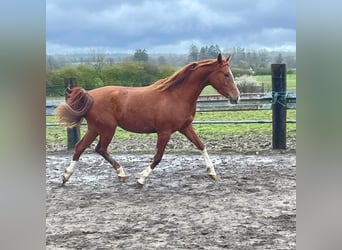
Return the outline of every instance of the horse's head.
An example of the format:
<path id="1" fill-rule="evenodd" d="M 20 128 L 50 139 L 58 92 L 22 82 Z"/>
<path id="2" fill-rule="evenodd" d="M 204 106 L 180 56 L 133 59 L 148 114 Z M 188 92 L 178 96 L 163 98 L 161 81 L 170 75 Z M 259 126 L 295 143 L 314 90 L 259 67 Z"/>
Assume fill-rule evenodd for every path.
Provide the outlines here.
<path id="1" fill-rule="evenodd" d="M 226 59 L 222 58 L 221 52 L 217 58 L 217 64 L 213 72 L 210 74 L 208 79 L 210 84 L 222 95 L 230 99 L 230 102 L 234 104 L 238 103 L 240 98 L 240 93 L 234 81 L 234 77 L 230 68 L 229 63 L 231 56 L 228 56 Z"/>

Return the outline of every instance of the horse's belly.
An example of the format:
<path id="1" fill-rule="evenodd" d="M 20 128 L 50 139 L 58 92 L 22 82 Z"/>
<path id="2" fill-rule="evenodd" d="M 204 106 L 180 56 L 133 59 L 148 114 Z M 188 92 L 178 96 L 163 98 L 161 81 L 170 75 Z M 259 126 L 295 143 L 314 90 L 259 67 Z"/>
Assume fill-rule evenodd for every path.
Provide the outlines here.
<path id="1" fill-rule="evenodd" d="M 153 126 L 148 122 L 137 121 L 135 122 L 121 122 L 118 124 L 120 128 L 130 132 L 141 133 L 155 133 L 156 131 L 155 127 Z"/>

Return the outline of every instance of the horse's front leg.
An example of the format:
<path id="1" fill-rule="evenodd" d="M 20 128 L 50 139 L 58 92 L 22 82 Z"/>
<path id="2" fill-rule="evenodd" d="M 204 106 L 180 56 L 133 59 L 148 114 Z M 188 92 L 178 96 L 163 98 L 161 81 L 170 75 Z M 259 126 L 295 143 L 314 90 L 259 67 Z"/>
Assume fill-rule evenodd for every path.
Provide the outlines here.
<path id="1" fill-rule="evenodd" d="M 139 177 L 137 181 L 140 186 L 142 187 L 145 183 L 146 178 L 148 177 L 154 168 L 158 165 L 161 160 L 165 150 L 165 148 L 171 136 L 171 133 L 167 132 L 162 132 L 164 133 L 158 133 L 157 146 L 153 161 L 150 166 L 146 167 L 139 175 Z"/>
<path id="2" fill-rule="evenodd" d="M 191 123 L 189 126 L 179 131 L 183 134 L 200 150 L 203 157 L 205 161 L 208 175 L 210 178 L 216 181 L 217 179 L 217 175 L 214 167 L 213 164 L 210 159 L 205 146 L 195 132 Z"/>
<path id="3" fill-rule="evenodd" d="M 206 148 L 204 147 L 204 148 L 202 151 L 201 149 L 201 153 L 204 159 L 206 164 L 207 172 L 208 175 L 211 179 L 216 181 L 217 179 L 217 175 L 214 167 L 212 162 L 211 161 L 207 152 Z"/>

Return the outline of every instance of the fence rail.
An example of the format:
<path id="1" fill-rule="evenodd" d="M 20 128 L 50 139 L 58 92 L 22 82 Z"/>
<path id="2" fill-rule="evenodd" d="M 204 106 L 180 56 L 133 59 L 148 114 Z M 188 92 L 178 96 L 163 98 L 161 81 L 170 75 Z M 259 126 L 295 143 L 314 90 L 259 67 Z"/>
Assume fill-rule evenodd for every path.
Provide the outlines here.
<path id="1" fill-rule="evenodd" d="M 243 94 L 241 97 L 240 104 L 230 104 L 227 99 L 219 95 L 204 95 L 199 97 L 197 103 L 197 112 L 204 112 L 212 111 L 216 112 L 220 111 L 263 110 L 272 110 L 272 120 L 255 120 L 233 121 L 229 120 L 219 121 L 193 121 L 194 124 L 220 124 L 233 123 L 237 124 L 260 123 L 272 123 L 272 139 L 273 149 L 286 149 L 286 123 L 296 123 L 296 120 L 286 120 L 286 115 L 287 109 L 296 109 L 296 93 L 290 93 L 286 91 L 286 64 L 271 64 L 272 78 L 272 92 L 266 93 Z M 79 139 L 79 125 L 75 128 L 68 128 L 68 149 L 73 148 L 76 143 Z M 53 115 L 57 105 L 63 101 L 54 100 L 54 101 L 46 101 L 46 115 Z M 65 90 L 69 90 L 78 85 L 75 78 L 65 78 Z M 62 125 L 57 123 L 46 123 L 46 126 L 57 126 Z M 66 100 L 68 97 L 66 94 Z"/>
<path id="2" fill-rule="evenodd" d="M 208 112 L 231 111 L 236 111 L 259 110 L 271 110 L 273 105 L 273 98 L 272 93 L 242 93 L 241 98 L 239 104 L 230 104 L 227 98 L 220 95 L 203 95 L 198 98 L 197 105 L 197 112 Z M 206 121 L 194 120 L 192 124 L 246 124 L 257 123 L 261 124 L 266 123 L 272 123 L 272 120 L 210 120 Z M 54 111 L 58 104 L 64 102 L 64 100 L 46 100 L 46 115 L 50 116 L 54 115 Z M 296 109 L 296 93 L 287 93 L 286 104 L 286 109 Z M 46 123 L 46 126 L 59 126 L 62 124 L 56 123 Z M 286 123 L 296 123 L 296 120 L 287 120 Z"/>

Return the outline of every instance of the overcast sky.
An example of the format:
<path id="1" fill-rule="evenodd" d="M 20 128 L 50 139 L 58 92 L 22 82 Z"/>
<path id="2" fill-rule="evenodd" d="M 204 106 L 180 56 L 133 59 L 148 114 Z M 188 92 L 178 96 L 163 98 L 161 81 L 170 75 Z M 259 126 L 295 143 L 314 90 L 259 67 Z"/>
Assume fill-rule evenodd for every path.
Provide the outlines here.
<path id="1" fill-rule="evenodd" d="M 147 53 L 188 53 L 191 43 L 199 47 L 218 44 L 221 49 L 227 49 L 238 46 L 243 48 L 256 50 L 264 48 L 272 50 L 286 50 L 295 51 L 296 43 L 296 5 L 295 0 L 117 0 L 113 1 L 97 0 L 47 0 L 46 5 L 46 54 L 60 54 L 76 52 L 88 52 L 96 50 L 103 52 L 126 52 L 131 53 L 138 49 L 147 49 Z"/>

